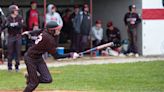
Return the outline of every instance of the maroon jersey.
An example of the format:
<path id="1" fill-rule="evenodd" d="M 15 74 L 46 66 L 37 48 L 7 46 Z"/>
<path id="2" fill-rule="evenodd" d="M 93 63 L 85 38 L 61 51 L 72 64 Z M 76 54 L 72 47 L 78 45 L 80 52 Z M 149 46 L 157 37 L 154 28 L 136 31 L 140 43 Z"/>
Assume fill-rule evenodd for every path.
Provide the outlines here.
<path id="1" fill-rule="evenodd" d="M 20 16 L 16 16 L 18 17 L 13 18 L 10 16 L 8 16 L 6 22 L 8 29 L 9 36 L 10 35 L 15 36 L 19 34 L 21 34 L 21 30 L 23 26 L 23 18 Z"/>
<path id="2" fill-rule="evenodd" d="M 136 28 L 139 23 L 141 22 L 141 19 L 140 19 L 138 14 L 137 13 L 133 13 L 127 12 L 129 13 L 126 13 L 124 17 L 124 21 L 125 25 L 126 25 L 131 28 Z"/>
<path id="3" fill-rule="evenodd" d="M 55 37 L 51 35 L 46 31 L 43 31 L 38 37 L 38 39 L 36 40 L 34 45 L 28 49 L 27 54 L 29 57 L 36 59 L 38 59 L 42 57 L 42 53 L 43 54 L 46 52 L 48 52 L 52 54 L 52 55 L 55 54 L 56 49 L 57 45 L 57 43 L 55 41 Z"/>

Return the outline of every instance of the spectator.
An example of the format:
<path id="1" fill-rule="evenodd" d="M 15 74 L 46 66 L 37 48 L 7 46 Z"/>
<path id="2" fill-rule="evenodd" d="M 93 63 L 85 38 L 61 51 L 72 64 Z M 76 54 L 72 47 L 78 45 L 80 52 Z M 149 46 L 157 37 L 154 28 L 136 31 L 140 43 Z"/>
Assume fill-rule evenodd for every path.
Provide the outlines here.
<path id="1" fill-rule="evenodd" d="M 61 17 L 59 13 L 57 12 L 55 11 L 57 11 L 57 7 L 55 5 L 51 4 L 49 4 L 47 9 L 48 11 L 48 13 L 46 15 L 46 23 L 51 22 L 49 21 L 53 21 L 58 22 L 56 23 L 60 26 L 57 28 L 59 31 L 61 30 L 63 26 L 63 22 Z"/>
<path id="2" fill-rule="evenodd" d="M 124 18 L 124 22 L 127 28 L 128 35 L 129 41 L 129 52 L 130 54 L 129 55 L 135 54 L 136 58 L 137 57 L 139 56 L 138 52 L 137 43 L 137 27 L 138 25 L 141 21 L 141 19 L 140 19 L 138 14 L 136 12 L 136 6 L 134 5 L 130 5 L 129 8 L 129 12 L 125 14 Z"/>
<path id="3" fill-rule="evenodd" d="M 26 16 L 26 17 L 27 30 L 35 30 L 39 29 L 40 20 L 39 19 L 39 13 L 37 9 L 37 2 L 33 1 L 31 3 L 31 8 L 27 11 Z M 27 39 L 26 48 L 26 50 L 34 44 L 34 41 L 33 41 L 29 39 Z"/>
<path id="4" fill-rule="evenodd" d="M 8 29 L 8 70 L 11 71 L 12 69 L 12 61 L 15 57 L 16 64 L 15 62 L 15 68 L 17 73 L 19 70 L 19 65 L 21 50 L 21 33 L 23 25 L 23 18 L 20 16 L 18 10 L 19 12 L 19 9 L 17 5 L 11 5 L 10 7 L 9 5 L 9 10 L 10 14 L 7 18 L 6 23 L 6 25 Z"/>
<path id="5" fill-rule="evenodd" d="M 61 17 L 59 13 L 57 11 L 57 7 L 55 5 L 51 4 L 49 4 L 47 8 L 48 11 L 46 15 L 46 24 L 50 22 L 55 22 L 59 25 L 56 29 L 57 34 L 58 34 L 62 33 L 60 32 L 63 26 L 63 22 Z M 55 38 L 54 42 L 55 40 L 54 44 L 55 42 L 58 47 L 59 39 L 59 35 L 57 35 L 53 38 Z M 48 53 L 45 53 L 44 58 L 46 59 L 48 55 L 46 54 Z"/>
<path id="6" fill-rule="evenodd" d="M 62 39 L 61 37 L 60 41 L 65 43 L 66 42 L 70 39 L 71 35 L 72 31 L 71 33 L 72 29 L 71 16 L 71 10 L 70 9 L 66 9 L 65 11 L 65 15 L 63 17 L 63 26 L 60 36 L 61 34 Z"/>
<path id="7" fill-rule="evenodd" d="M 39 27 L 40 22 L 39 17 L 39 13 L 37 9 L 37 2 L 33 1 L 31 3 L 31 8 L 27 11 L 26 16 L 26 22 L 28 30 L 38 29 Z"/>
<path id="8" fill-rule="evenodd" d="M 76 24 L 77 26 L 78 21 L 77 23 L 77 19 L 75 22 L 75 18 L 76 20 L 78 13 L 79 15 L 80 9 L 78 5 L 75 5 L 74 7 L 74 11 L 71 15 L 71 20 L 72 22 L 71 23 L 73 28 L 72 31 L 71 43 L 71 47 L 70 47 L 72 51 L 79 51 L 79 47 L 80 35 L 80 30 L 78 30 Z"/>
<path id="9" fill-rule="evenodd" d="M 88 46 L 88 40 L 91 28 L 91 21 L 89 12 L 89 8 L 88 4 L 84 4 L 83 7 L 82 11 L 83 10 L 84 11 L 79 12 L 79 13 L 75 19 L 75 25 L 74 23 L 75 29 L 77 32 L 80 32 L 80 36 L 79 43 L 78 47 L 77 47 L 79 51 L 77 52 L 82 51 L 84 51 Z M 81 45 L 82 43 L 82 47 Z"/>
<path id="10" fill-rule="evenodd" d="M 109 23 L 108 21 L 106 33 L 108 42 L 113 42 L 114 44 L 115 45 L 111 47 L 111 49 L 119 53 L 121 53 L 121 41 L 120 30 L 118 28 L 114 27 L 112 22 L 110 21 Z"/>
<path id="11" fill-rule="evenodd" d="M 103 31 L 102 24 L 101 20 L 97 20 L 95 24 L 96 25 L 92 27 L 92 33 L 91 31 L 92 36 L 93 46 L 95 47 L 101 44 L 103 37 Z"/>

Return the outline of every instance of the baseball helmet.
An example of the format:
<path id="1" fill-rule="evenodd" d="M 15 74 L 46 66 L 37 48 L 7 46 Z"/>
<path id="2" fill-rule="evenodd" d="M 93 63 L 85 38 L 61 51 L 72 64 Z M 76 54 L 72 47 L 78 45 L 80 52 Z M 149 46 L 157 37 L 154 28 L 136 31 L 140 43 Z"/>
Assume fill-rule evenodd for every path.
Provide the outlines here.
<path id="1" fill-rule="evenodd" d="M 19 9 L 17 5 L 10 5 L 9 8 L 9 12 L 12 13 L 15 11 L 18 11 Z"/>
<path id="2" fill-rule="evenodd" d="M 59 26 L 55 21 L 51 21 L 46 24 L 46 28 L 51 30 L 52 28 L 52 30 L 58 27 Z"/>
<path id="3" fill-rule="evenodd" d="M 58 31 L 56 30 L 59 25 L 54 21 L 51 21 L 47 23 L 46 26 L 47 32 L 52 35 L 53 35 Z"/>

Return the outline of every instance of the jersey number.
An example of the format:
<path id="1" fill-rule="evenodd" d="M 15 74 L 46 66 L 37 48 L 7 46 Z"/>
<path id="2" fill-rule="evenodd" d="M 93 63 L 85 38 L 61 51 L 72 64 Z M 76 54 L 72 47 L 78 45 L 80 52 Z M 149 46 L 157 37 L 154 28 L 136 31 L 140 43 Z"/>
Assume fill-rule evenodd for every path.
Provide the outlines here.
<path id="1" fill-rule="evenodd" d="M 40 34 L 35 42 L 35 44 L 38 44 L 41 40 L 42 42 L 42 34 Z"/>

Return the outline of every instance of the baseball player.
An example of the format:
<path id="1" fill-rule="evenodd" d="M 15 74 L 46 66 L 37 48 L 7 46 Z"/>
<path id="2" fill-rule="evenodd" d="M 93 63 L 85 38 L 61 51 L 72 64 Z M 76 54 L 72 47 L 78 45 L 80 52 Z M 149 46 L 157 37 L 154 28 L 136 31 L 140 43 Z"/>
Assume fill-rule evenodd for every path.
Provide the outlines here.
<path id="1" fill-rule="evenodd" d="M 77 53 L 71 53 L 63 55 L 60 55 L 56 54 L 57 41 L 55 41 L 55 36 L 60 34 L 60 32 L 55 28 L 58 28 L 58 24 L 56 22 L 52 21 L 51 21 L 47 23 L 46 28 L 48 28 L 40 33 L 40 34 L 37 38 L 34 45 L 28 49 L 28 50 L 24 57 L 25 63 L 27 67 L 27 69 L 28 75 L 26 76 L 27 80 L 27 85 L 25 89 L 24 88 L 24 92 L 32 92 L 37 87 L 39 83 L 50 83 L 52 82 L 52 78 L 44 60 L 42 57 L 42 54 L 46 53 L 44 52 L 49 52 L 55 58 L 62 58 L 71 57 L 75 58 L 79 56 Z M 38 31 L 27 31 L 23 33 L 22 34 L 22 35 L 27 34 L 30 38 L 30 34 Z"/>
<path id="2" fill-rule="evenodd" d="M 129 53 L 134 53 L 137 58 L 139 56 L 137 46 L 137 27 L 138 25 L 141 21 L 141 19 L 140 19 L 138 14 L 136 12 L 136 6 L 134 5 L 130 5 L 129 8 L 129 12 L 125 14 L 124 18 L 124 22 L 127 28 L 129 41 L 130 41 L 129 46 Z"/>
<path id="3" fill-rule="evenodd" d="M 7 44 L 8 50 L 8 70 L 11 71 L 12 69 L 12 61 L 15 57 L 16 64 L 15 62 L 15 67 L 16 71 L 19 71 L 19 65 L 21 50 L 21 33 L 23 25 L 23 19 L 19 14 L 19 9 L 17 5 L 11 5 L 10 7 L 9 5 L 9 10 L 10 14 L 7 18 L 6 21 L 6 25 L 5 25 L 8 29 L 8 46 Z"/>

